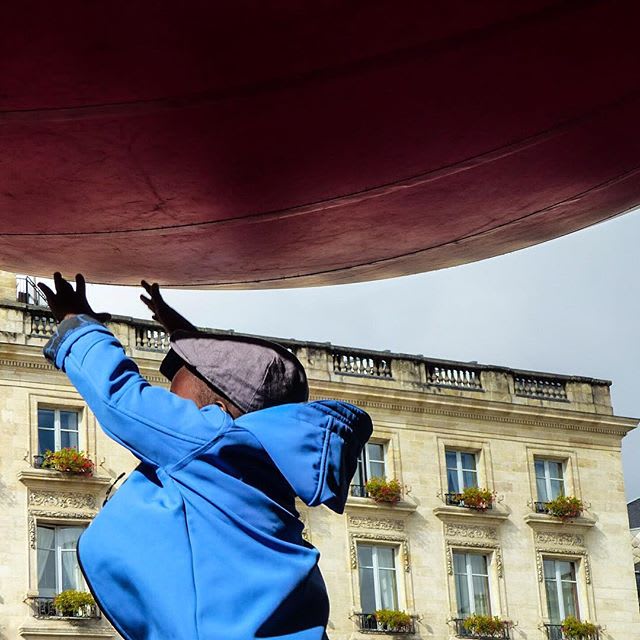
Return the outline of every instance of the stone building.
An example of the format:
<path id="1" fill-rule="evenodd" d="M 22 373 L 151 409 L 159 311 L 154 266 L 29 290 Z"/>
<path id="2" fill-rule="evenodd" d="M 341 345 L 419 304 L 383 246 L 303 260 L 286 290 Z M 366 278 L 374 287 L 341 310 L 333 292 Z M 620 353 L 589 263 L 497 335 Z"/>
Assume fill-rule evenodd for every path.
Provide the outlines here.
<path id="1" fill-rule="evenodd" d="M 328 633 L 331 640 L 397 637 L 444 639 L 460 637 L 487 637 L 462 622 L 471 613 L 495 616 L 508 623 L 493 636 L 518 640 L 561 639 L 560 622 L 570 614 L 600 626 L 593 638 L 624 640 L 640 638 L 640 625 L 621 465 L 621 439 L 638 421 L 613 415 L 608 382 L 469 363 L 439 361 L 419 356 L 368 351 L 290 340 L 283 342 L 296 353 L 308 371 L 313 398 L 340 398 L 365 408 L 374 420 L 374 434 L 362 457 L 344 516 L 299 505 L 307 537 L 322 553 L 321 565 L 332 601 Z M 53 595 L 67 589 L 85 589 L 74 555 L 76 538 L 90 522 L 118 478 L 133 469 L 135 459 L 103 434 L 96 421 L 64 376 L 45 363 L 40 351 L 54 325 L 29 283 L 21 280 L 17 296 L 15 276 L 0 272 L 0 441 L 3 453 L 0 459 L 0 639 L 5 640 L 117 638 L 97 609 L 87 604 L 66 615 L 51 604 Z M 154 323 L 116 316 L 110 326 L 151 383 L 163 384 L 157 368 L 167 344 L 167 337 Z M 78 446 L 96 465 L 91 477 L 40 468 L 45 448 L 56 448 Z M 399 480 L 403 492 L 399 503 L 378 503 L 368 496 L 366 484 L 373 476 Z M 548 512 L 548 502 L 561 494 L 579 497 L 586 509 L 565 522 Z M 373 614 L 380 609 L 401 610 L 412 617 L 386 628 Z M 473 487 L 490 492 L 473 507 Z"/>

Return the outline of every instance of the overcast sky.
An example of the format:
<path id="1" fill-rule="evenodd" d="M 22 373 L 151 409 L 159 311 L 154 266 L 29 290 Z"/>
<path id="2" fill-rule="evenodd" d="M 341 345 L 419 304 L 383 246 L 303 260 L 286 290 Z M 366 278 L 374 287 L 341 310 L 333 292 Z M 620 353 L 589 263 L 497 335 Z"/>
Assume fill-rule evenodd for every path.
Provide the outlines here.
<path id="1" fill-rule="evenodd" d="M 335 344 L 421 354 L 428 356 L 607 379 L 614 381 L 612 389 L 614 408 L 617 415 L 640 417 L 639 371 L 640 345 L 638 326 L 640 315 L 640 297 L 638 243 L 640 236 L 640 209 L 629 214 L 560 239 L 501 257 L 441 271 L 377 282 L 321 288 L 268 291 L 166 291 L 166 299 L 197 325 L 286 338 L 331 342 Z M 138 299 L 140 291 L 134 288 L 94 286 L 89 294 L 96 310 L 147 318 L 151 316 Z M 640 497 L 640 428 L 624 439 L 623 452 L 628 499 Z"/>

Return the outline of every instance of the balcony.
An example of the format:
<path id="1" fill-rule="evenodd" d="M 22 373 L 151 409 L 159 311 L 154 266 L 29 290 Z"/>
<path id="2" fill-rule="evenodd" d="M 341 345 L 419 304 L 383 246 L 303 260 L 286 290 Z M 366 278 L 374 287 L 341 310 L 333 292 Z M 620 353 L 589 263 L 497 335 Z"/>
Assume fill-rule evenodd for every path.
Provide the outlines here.
<path id="1" fill-rule="evenodd" d="M 445 493 L 444 498 L 445 504 L 449 506 L 463 507 L 464 508 L 478 510 L 477 508 L 465 504 L 463 497 L 461 493 Z M 493 502 L 490 502 L 486 508 L 481 511 L 493 510 Z"/>
<path id="2" fill-rule="evenodd" d="M 562 625 L 558 624 L 544 624 L 547 640 L 571 640 L 568 636 L 564 635 L 562 631 Z M 595 630 L 587 636 L 584 637 L 584 640 L 600 640 L 601 636 L 600 635 L 599 630 Z"/>
<path id="3" fill-rule="evenodd" d="M 350 487 L 350 494 L 351 496 L 364 498 L 368 497 L 368 493 L 367 493 L 365 485 L 356 484 L 352 484 Z"/>
<path id="4" fill-rule="evenodd" d="M 66 615 L 53 605 L 54 597 L 38 597 L 29 598 L 29 603 L 32 609 L 34 617 L 41 619 L 48 618 L 54 618 L 66 620 L 74 620 L 97 619 L 101 617 L 101 613 L 97 605 L 84 605 L 76 610 L 73 615 Z"/>
<path id="5" fill-rule="evenodd" d="M 333 372 L 339 374 L 365 377 L 382 378 L 392 379 L 390 359 L 374 356 L 366 353 L 341 351 L 336 351 L 332 353 L 333 363 Z"/>
<path id="6" fill-rule="evenodd" d="M 511 640 L 510 624 L 506 622 L 500 630 L 488 633 L 480 633 L 466 629 L 464 625 L 465 618 L 458 618 L 451 621 L 454 623 L 456 636 L 460 638 L 470 638 L 476 640 Z"/>
<path id="7" fill-rule="evenodd" d="M 410 616 L 411 620 L 408 624 L 392 627 L 378 622 L 375 614 L 360 613 L 356 613 L 355 616 L 359 631 L 366 633 L 373 633 L 395 635 L 410 635 L 416 633 L 416 628 L 417 616 Z"/>

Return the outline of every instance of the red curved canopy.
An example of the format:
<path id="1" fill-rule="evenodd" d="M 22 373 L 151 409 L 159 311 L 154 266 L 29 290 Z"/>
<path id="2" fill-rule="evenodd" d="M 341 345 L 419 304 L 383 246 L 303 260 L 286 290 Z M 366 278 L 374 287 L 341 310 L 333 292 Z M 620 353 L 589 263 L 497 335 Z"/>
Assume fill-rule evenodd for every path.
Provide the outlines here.
<path id="1" fill-rule="evenodd" d="M 0 31 L 0 268 L 39 274 L 80 271 L 96 282 L 133 283 L 143 276 L 166 284 L 243 287 L 299 286 L 368 280 L 440 268 L 510 251 L 582 228 L 640 204 L 640 48 L 637 35 L 640 6 L 635 0 L 590 2 L 528 0 L 475 2 L 345 1 L 99 2 L 68 0 L 62 3 L 15 2 L 3 7 Z"/>

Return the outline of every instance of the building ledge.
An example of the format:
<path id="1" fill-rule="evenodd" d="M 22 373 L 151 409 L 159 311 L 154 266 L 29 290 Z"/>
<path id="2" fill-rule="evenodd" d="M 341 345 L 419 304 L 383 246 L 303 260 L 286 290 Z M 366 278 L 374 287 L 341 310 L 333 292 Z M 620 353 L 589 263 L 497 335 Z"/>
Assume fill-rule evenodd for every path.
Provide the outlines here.
<path id="1" fill-rule="evenodd" d="M 524 521 L 532 527 L 536 528 L 540 526 L 545 527 L 551 526 L 555 528 L 566 530 L 585 530 L 594 527 L 596 523 L 596 519 L 590 516 L 583 516 L 566 521 L 563 521 L 557 517 L 541 513 L 531 513 L 524 516 Z"/>
<path id="2" fill-rule="evenodd" d="M 19 630 L 20 637 L 24 640 L 36 640 L 47 638 L 54 640 L 67 637 L 79 640 L 90 640 L 94 638 L 108 638 L 115 640 L 119 637 L 111 628 L 104 626 L 104 621 L 87 619 L 88 620 L 75 620 L 72 622 L 64 620 L 55 621 L 51 620 L 46 620 L 40 625 L 30 623 L 22 626 Z"/>
<path id="3" fill-rule="evenodd" d="M 509 518 L 509 513 L 505 511 L 494 508 L 490 510 L 480 511 L 464 507 L 448 505 L 442 505 L 433 509 L 434 515 L 444 521 L 459 521 L 483 523 L 493 523 L 497 524 Z"/>
<path id="4" fill-rule="evenodd" d="M 361 509 L 369 511 L 375 511 L 380 513 L 401 515 L 406 516 L 416 511 L 417 507 L 415 503 L 404 500 L 394 504 L 375 503 L 374 499 L 351 496 L 349 496 L 345 507 L 350 510 L 355 509 Z"/>
<path id="5" fill-rule="evenodd" d="M 48 469 L 43 469 L 29 468 L 19 472 L 17 477 L 19 481 L 28 486 L 38 487 L 38 486 L 51 488 L 52 483 L 58 485 L 60 489 L 65 488 L 77 488 L 82 487 L 96 490 L 108 487 L 112 483 L 114 479 L 108 476 L 83 476 L 79 474 L 71 474 Z"/>

